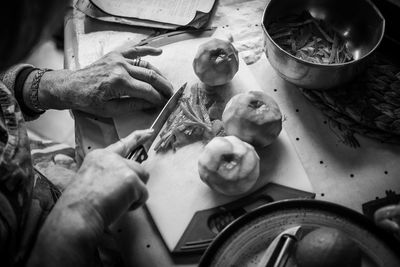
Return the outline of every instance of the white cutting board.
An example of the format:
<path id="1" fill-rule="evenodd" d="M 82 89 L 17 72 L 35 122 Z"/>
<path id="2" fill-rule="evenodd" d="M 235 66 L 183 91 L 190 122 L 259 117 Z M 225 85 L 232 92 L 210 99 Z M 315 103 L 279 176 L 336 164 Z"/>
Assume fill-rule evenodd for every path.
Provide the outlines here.
<path id="1" fill-rule="evenodd" d="M 224 204 L 236 199 L 224 196 L 213 191 L 199 179 L 197 165 L 198 157 L 204 146 L 201 141 L 178 149 L 176 152 L 168 152 L 164 154 L 156 154 L 151 147 L 148 159 L 142 163 L 151 176 L 147 185 L 150 197 L 146 204 L 151 215 L 169 249 L 173 250 L 196 211 L 210 208 Z M 301 190 L 313 192 L 311 185 L 300 161 L 284 129 L 283 129 L 276 142 L 266 148 L 258 151 L 261 162 L 260 178 L 253 190 L 269 182 L 273 182 Z M 209 40 L 210 36 L 206 38 L 193 39 L 167 45 L 163 47 L 163 54 L 158 57 L 147 57 L 146 60 L 157 66 L 172 83 L 175 89 L 179 88 L 184 82 L 188 82 L 188 88 L 194 83 L 199 81 L 193 71 L 192 62 L 199 45 Z M 239 71 L 229 85 L 223 89 L 224 95 L 228 98 L 237 93 L 253 90 L 262 90 L 244 62 L 240 60 Z M 116 128 L 120 137 L 124 137 L 134 130 L 149 127 L 156 114 L 149 114 L 138 113 L 134 114 L 127 114 L 114 119 Z"/>

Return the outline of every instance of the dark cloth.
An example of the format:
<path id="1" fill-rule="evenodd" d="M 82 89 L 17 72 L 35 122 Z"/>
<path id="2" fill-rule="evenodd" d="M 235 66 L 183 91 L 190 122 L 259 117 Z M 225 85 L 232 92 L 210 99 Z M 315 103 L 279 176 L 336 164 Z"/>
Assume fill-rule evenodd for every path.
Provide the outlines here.
<path id="1" fill-rule="evenodd" d="M 5 73 L 0 73 L 0 266 L 23 266 L 28 259 L 42 225 L 58 199 L 61 195 L 61 192 L 70 181 L 75 178 L 75 173 L 78 167 L 74 159 L 76 151 L 71 147 L 50 141 L 38 140 L 29 140 L 25 126 L 25 120 L 31 120 L 36 118 L 22 112 L 14 96 L 14 90 L 18 75 L 27 65 L 20 64 L 14 67 Z M 122 266 L 122 260 L 114 240 L 110 233 L 105 233 L 99 245 L 99 254 L 102 262 L 98 262 L 98 266 Z"/>
<path id="2" fill-rule="evenodd" d="M 29 255 L 29 253 L 33 246 L 39 229 L 61 193 L 46 178 L 34 172 L 31 161 L 29 141 L 26 130 L 23 116 L 13 94 L 12 88 L 18 69 L 22 66 L 16 66 L 11 72 L 0 74 L 0 83 L 0 252 L 0 266 L 16 266 L 23 265 Z M 5 86 L 6 83 L 12 86 Z"/>

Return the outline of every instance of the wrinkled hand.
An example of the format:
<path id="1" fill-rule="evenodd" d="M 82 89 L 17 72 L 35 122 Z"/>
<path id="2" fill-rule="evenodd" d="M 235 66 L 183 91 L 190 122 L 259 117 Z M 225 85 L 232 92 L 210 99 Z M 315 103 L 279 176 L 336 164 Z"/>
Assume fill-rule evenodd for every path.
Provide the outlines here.
<path id="1" fill-rule="evenodd" d="M 125 158 L 131 149 L 145 141 L 152 135 L 152 131 L 146 130 L 141 131 L 136 131 L 127 137 L 104 149 L 95 150 L 87 154 L 72 184 L 68 186 L 61 199 L 61 203 L 65 205 L 70 205 L 76 203 L 82 203 L 86 205 L 91 205 L 94 210 L 99 213 L 106 225 L 110 224 L 129 208 L 133 209 L 142 205 L 147 200 L 148 194 L 144 184 L 148 179 L 148 174 L 139 163 L 129 160 Z"/>
<path id="2" fill-rule="evenodd" d="M 46 73 L 43 77 L 39 91 L 39 102 L 44 108 L 63 109 L 75 109 L 106 117 L 133 111 L 151 108 L 165 104 L 173 91 L 171 83 L 164 77 L 158 69 L 145 60 L 141 60 L 139 65 L 136 66 L 134 59 L 148 55 L 156 56 L 162 54 L 162 49 L 144 46 L 142 47 L 131 47 L 122 49 L 109 53 L 99 60 L 85 68 L 75 71 L 55 71 Z"/>
<path id="3" fill-rule="evenodd" d="M 30 260 L 30 266 L 89 266 L 94 257 L 92 253 L 105 228 L 115 221 L 125 212 L 130 209 L 134 209 L 142 205 L 148 199 L 148 193 L 145 187 L 145 183 L 148 179 L 148 174 L 139 163 L 124 158 L 132 149 L 146 140 L 152 135 L 152 131 L 146 130 L 135 132 L 107 148 L 95 150 L 87 155 L 73 182 L 65 190 L 46 220 L 41 230 Z"/>

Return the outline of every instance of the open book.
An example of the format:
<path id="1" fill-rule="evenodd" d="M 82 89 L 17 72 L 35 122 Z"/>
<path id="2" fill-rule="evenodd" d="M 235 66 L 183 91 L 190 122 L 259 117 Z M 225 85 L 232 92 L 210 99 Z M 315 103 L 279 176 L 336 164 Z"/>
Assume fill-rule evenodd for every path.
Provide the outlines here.
<path id="1" fill-rule="evenodd" d="M 176 29 L 180 27 L 191 26 L 189 27 L 199 28 L 207 22 L 211 11 L 216 0 L 79 0 L 75 6 L 87 15 L 94 18 L 111 22 L 116 22 L 130 25 L 168 29 Z"/>

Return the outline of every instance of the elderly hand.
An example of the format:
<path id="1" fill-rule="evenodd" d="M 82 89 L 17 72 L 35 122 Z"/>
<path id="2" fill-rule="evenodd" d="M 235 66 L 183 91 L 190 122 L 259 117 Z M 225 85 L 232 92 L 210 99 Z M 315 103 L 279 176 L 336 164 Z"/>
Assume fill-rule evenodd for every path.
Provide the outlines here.
<path id="1" fill-rule="evenodd" d="M 144 184 L 148 179 L 148 174 L 139 163 L 129 160 L 125 158 L 131 149 L 149 138 L 153 132 L 149 130 L 134 131 L 131 135 L 104 149 L 95 150 L 87 154 L 74 180 L 68 187 L 57 204 L 65 206 L 79 204 L 89 206 L 99 215 L 106 226 L 115 220 L 124 212 L 129 208 L 132 209 L 140 206 L 147 200 L 148 194 Z"/>
<path id="2" fill-rule="evenodd" d="M 165 104 L 173 91 L 172 85 L 161 73 L 158 69 L 146 61 L 138 59 L 143 56 L 150 55 L 154 56 L 162 54 L 162 50 L 158 48 L 148 47 L 132 47 L 123 49 L 109 53 L 99 60 L 85 68 L 75 71 L 67 71 L 69 70 L 47 72 L 42 78 L 39 89 L 39 102 L 42 108 L 51 109 L 75 109 L 102 116 L 107 117 L 133 111 L 151 108 Z"/>
<path id="3" fill-rule="evenodd" d="M 116 220 L 126 211 L 141 206 L 147 199 L 148 195 L 145 185 L 149 174 L 137 163 L 124 158 L 134 147 L 148 139 L 154 132 L 146 130 L 135 132 L 114 144 L 104 149 L 95 150 L 87 155 L 73 182 L 65 190 L 46 220 L 41 230 L 30 260 L 30 265 L 39 266 L 89 266 L 94 257 L 92 253 L 95 249 L 99 238 L 103 234 L 104 229 Z"/>

